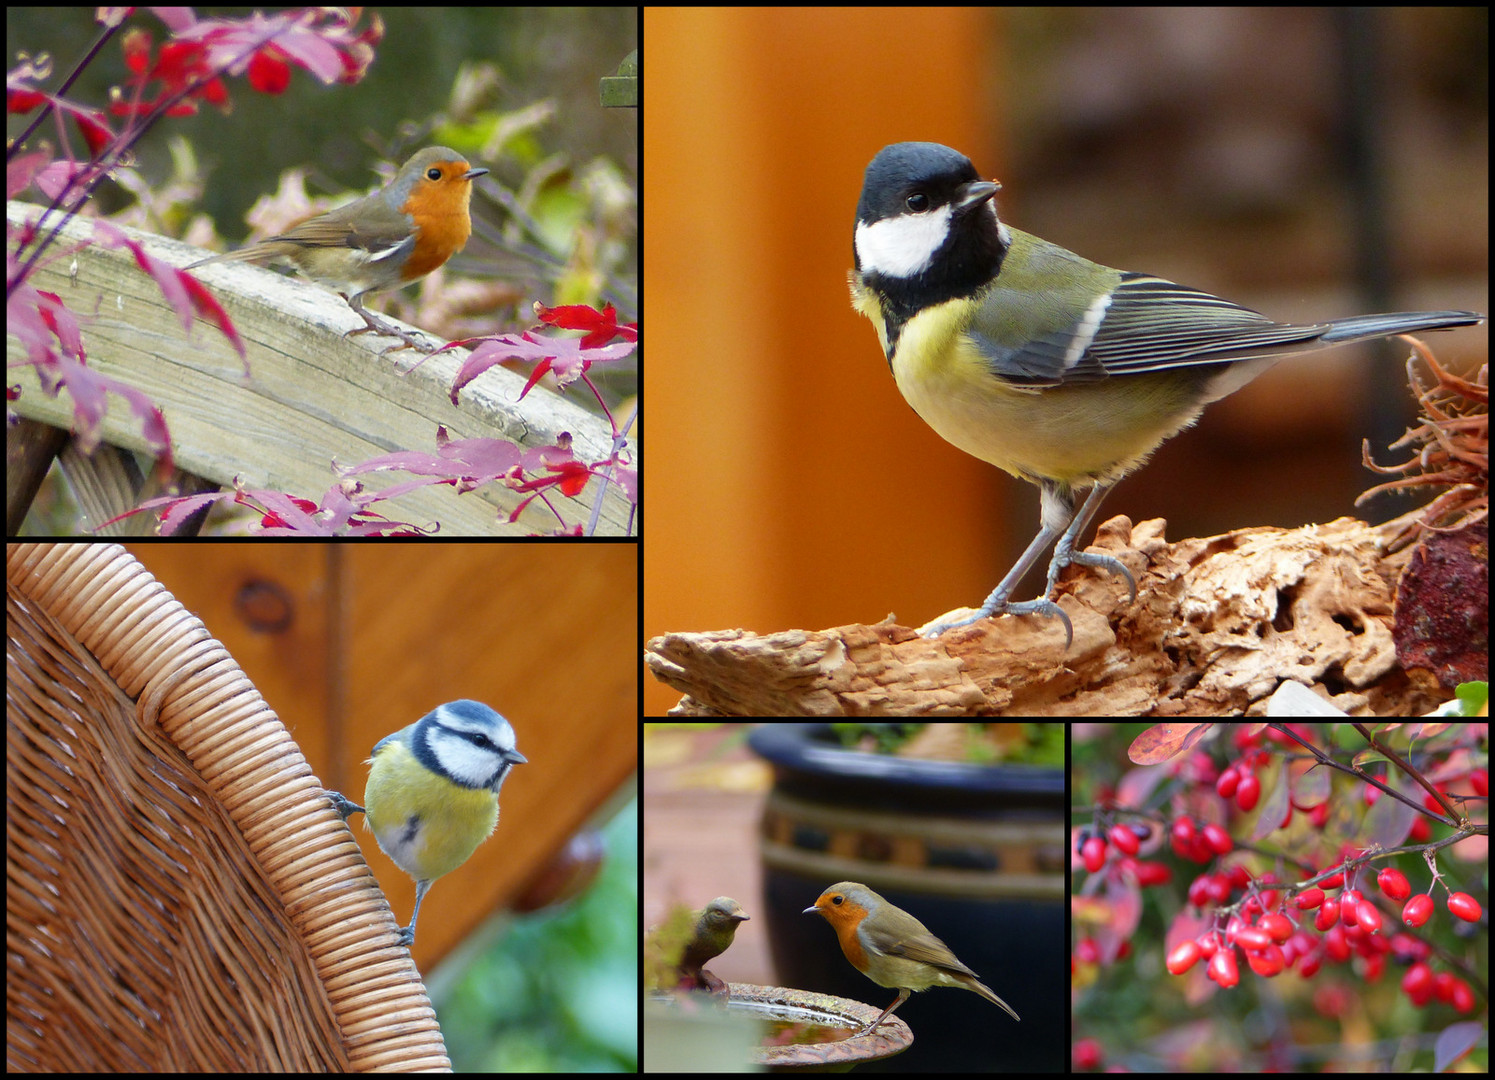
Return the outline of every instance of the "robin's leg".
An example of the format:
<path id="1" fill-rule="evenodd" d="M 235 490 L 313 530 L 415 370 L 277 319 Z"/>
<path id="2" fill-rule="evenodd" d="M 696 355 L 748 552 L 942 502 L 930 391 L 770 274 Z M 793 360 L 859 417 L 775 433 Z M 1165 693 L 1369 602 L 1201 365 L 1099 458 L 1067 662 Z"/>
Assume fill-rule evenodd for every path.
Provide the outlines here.
<path id="1" fill-rule="evenodd" d="M 911 992 L 905 988 L 900 988 L 899 995 L 876 1020 L 862 1028 L 855 1034 L 860 1035 L 873 1031 L 909 997 Z"/>
<path id="2" fill-rule="evenodd" d="M 381 335 L 399 338 L 403 344 L 385 349 L 384 353 L 409 348 L 428 353 L 434 350 L 419 335 L 395 326 L 366 311 L 362 305 L 362 293 L 349 297 L 344 295 L 351 308 L 365 321 L 366 327 L 349 331 L 346 337 L 371 332 Z"/>

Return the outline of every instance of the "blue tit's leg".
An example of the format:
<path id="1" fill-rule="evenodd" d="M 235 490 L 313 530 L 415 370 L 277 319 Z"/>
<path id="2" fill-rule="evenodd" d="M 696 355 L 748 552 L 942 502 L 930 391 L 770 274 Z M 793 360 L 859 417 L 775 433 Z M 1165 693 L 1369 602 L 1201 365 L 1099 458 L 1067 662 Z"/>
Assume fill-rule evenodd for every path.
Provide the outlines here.
<path id="1" fill-rule="evenodd" d="M 432 880 L 418 880 L 415 905 L 410 924 L 406 927 L 400 929 L 399 943 L 408 947 L 413 946 L 415 928 L 421 903 L 432 884 Z"/>
<path id="2" fill-rule="evenodd" d="M 328 791 L 327 794 L 335 809 L 345 821 L 353 813 L 365 813 L 365 808 L 353 803 L 340 793 Z"/>

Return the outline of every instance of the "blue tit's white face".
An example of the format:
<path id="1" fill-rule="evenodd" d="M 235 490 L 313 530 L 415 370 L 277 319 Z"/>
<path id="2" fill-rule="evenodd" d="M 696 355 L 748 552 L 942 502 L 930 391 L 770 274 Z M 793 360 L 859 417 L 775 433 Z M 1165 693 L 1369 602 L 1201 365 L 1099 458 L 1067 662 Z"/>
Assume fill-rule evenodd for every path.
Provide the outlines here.
<path id="1" fill-rule="evenodd" d="M 486 705 L 472 700 L 458 700 L 438 706 L 414 725 L 410 741 L 411 751 L 424 766 L 466 788 L 489 788 L 496 794 L 514 765 L 528 760 L 515 749 L 515 735 L 509 721 Z"/>

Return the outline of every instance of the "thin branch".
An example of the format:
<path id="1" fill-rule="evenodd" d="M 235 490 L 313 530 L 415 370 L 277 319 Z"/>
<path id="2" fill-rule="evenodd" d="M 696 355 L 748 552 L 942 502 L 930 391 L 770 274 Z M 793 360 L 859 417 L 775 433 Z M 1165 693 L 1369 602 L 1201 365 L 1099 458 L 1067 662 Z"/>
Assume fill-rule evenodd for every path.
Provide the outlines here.
<path id="1" fill-rule="evenodd" d="M 1387 795 L 1422 813 L 1451 827 L 1459 827 L 1460 815 L 1453 814 L 1451 806 L 1449 818 L 1442 818 L 1422 804 L 1414 801 L 1358 767 L 1343 764 L 1302 739 L 1284 724 L 1268 725 L 1288 736 L 1311 752 L 1318 762 L 1356 777 L 1380 790 Z M 1427 782 L 1409 765 L 1382 747 L 1382 752 L 1395 759 L 1397 763 L 1427 788 Z M 1375 740 L 1357 723 L 1356 727 L 1375 746 Z"/>
<path id="2" fill-rule="evenodd" d="M 1443 794 L 1435 787 L 1418 771 L 1387 746 L 1382 743 L 1363 725 L 1358 723 L 1353 725 L 1362 735 L 1372 747 L 1392 761 L 1438 800 L 1455 822 L 1467 820 L 1467 813 L 1456 812 Z"/>

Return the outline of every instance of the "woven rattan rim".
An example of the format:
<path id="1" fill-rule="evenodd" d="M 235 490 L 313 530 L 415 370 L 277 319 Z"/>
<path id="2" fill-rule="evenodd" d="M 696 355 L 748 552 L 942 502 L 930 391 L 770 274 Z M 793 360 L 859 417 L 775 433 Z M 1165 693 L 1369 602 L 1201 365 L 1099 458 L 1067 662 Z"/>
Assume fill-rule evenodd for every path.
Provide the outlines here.
<path id="1" fill-rule="evenodd" d="M 354 842 L 289 733 L 222 646 L 128 552 L 116 545 L 14 544 L 7 551 L 8 1067 L 13 1071 L 451 1069 L 435 1016 L 407 950 L 394 946 L 394 919 Z"/>

